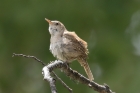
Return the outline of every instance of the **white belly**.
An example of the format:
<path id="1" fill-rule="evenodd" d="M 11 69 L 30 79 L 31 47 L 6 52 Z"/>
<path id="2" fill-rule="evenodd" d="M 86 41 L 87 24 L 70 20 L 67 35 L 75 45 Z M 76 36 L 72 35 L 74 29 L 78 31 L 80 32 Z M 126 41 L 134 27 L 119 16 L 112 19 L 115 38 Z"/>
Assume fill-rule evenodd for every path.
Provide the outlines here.
<path id="1" fill-rule="evenodd" d="M 65 61 L 66 61 L 66 58 L 64 56 L 63 51 L 61 47 L 61 43 L 59 42 L 55 42 L 57 43 L 51 43 L 50 46 L 50 50 L 54 57 L 55 57 L 60 60 Z"/>

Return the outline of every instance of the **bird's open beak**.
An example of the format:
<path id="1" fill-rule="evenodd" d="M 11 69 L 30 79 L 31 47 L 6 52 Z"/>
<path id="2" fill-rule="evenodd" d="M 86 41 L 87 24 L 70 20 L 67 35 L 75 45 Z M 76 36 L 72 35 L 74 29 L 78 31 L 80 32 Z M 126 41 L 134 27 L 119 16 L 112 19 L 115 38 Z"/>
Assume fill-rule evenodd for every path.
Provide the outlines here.
<path id="1" fill-rule="evenodd" d="M 46 18 L 45 19 L 50 25 L 52 23 L 51 20 L 50 20 Z"/>

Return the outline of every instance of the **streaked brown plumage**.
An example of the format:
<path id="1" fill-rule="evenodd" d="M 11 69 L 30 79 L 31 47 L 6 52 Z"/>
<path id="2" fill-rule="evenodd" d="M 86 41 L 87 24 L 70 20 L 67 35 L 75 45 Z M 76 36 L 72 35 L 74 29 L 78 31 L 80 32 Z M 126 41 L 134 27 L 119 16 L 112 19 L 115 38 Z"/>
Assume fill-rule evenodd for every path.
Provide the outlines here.
<path id="1" fill-rule="evenodd" d="M 66 62 L 70 63 L 71 62 L 74 60 L 78 60 L 78 61 L 81 65 L 82 66 L 83 66 L 87 75 L 90 80 L 90 81 L 94 80 L 92 73 L 89 66 L 87 62 L 88 53 L 87 44 L 85 41 L 78 37 L 76 33 L 74 32 L 69 32 L 61 22 L 57 21 L 53 21 L 46 19 L 45 19 L 49 24 L 49 31 L 51 35 L 50 46 L 50 50 L 54 56 L 55 57 L 58 59 L 63 61 Z"/>

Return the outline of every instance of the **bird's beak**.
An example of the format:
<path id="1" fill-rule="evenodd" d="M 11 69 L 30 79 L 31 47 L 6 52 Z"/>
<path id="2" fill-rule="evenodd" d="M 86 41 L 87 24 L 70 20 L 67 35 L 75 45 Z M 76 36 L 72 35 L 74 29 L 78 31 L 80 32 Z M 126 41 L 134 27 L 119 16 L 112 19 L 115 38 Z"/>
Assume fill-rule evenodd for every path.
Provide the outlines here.
<path id="1" fill-rule="evenodd" d="M 45 19 L 50 25 L 52 23 L 51 20 L 50 20 L 46 18 Z"/>

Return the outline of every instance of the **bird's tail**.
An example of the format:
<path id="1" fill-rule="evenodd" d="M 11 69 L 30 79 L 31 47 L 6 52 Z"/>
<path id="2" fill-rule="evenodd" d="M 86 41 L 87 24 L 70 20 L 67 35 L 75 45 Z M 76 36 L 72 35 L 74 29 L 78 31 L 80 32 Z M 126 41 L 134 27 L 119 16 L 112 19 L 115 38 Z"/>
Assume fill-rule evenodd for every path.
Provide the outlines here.
<path id="1" fill-rule="evenodd" d="M 90 81 L 93 81 L 94 79 L 94 78 L 91 71 L 89 66 L 87 62 L 87 61 L 80 59 L 78 59 L 78 61 L 81 65 L 82 66 L 83 66 L 86 73 Z"/>

